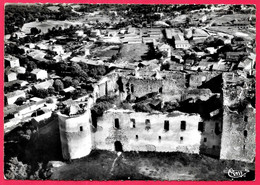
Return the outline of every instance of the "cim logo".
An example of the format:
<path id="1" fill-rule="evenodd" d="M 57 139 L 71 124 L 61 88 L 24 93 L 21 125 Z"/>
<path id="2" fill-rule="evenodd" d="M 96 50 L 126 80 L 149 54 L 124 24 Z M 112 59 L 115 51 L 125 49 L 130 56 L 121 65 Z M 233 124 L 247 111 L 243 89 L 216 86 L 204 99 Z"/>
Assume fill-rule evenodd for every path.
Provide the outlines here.
<path id="1" fill-rule="evenodd" d="M 239 178 L 246 177 L 246 174 L 250 171 L 246 169 L 244 170 L 235 170 L 231 168 L 230 168 L 227 173 L 229 177 L 234 178 Z"/>

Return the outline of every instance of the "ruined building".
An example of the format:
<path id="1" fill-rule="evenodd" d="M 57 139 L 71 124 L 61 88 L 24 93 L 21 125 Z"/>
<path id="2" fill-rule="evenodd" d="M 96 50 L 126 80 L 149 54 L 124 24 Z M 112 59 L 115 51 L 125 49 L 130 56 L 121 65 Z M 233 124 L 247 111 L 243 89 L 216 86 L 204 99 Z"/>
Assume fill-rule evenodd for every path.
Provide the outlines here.
<path id="1" fill-rule="evenodd" d="M 83 111 L 71 104 L 66 106 L 63 112 L 59 113 L 60 137 L 61 136 L 63 156 L 66 159 L 73 159 L 82 157 L 88 155 L 92 149 L 98 149 L 114 151 L 145 151 L 199 153 L 204 154 L 223 159 L 239 160 L 243 161 L 252 162 L 254 158 L 255 142 L 254 144 L 255 132 L 255 111 L 250 94 L 254 89 L 254 83 L 250 80 L 233 73 L 205 72 L 161 72 L 116 70 L 109 74 L 94 85 L 92 96 L 87 99 L 87 106 L 83 107 Z M 117 95 L 121 101 L 132 102 L 133 105 L 137 102 L 144 102 L 148 104 L 144 98 L 148 93 L 157 93 L 160 97 L 160 102 L 155 104 L 162 108 L 168 102 L 178 102 L 177 110 L 167 111 L 160 109 L 147 112 L 138 112 L 120 107 L 115 107 L 104 111 L 102 116 L 98 117 L 95 121 L 91 120 L 91 112 L 92 102 L 103 96 Z M 81 106 L 85 103 L 78 102 Z"/>
<path id="2" fill-rule="evenodd" d="M 253 162 L 255 157 L 255 112 L 256 114 L 254 97 L 255 91 L 255 79 L 242 77 L 237 74 L 233 73 L 224 73 L 223 76 L 223 105 L 224 109 L 223 118 L 223 131 L 221 145 L 221 149 L 220 158 L 223 159 L 237 160 L 249 162 Z"/>
<path id="3" fill-rule="evenodd" d="M 89 154 L 94 146 L 92 146 L 93 142 L 91 128 L 91 122 L 90 105 L 91 99 L 89 99 L 88 104 L 86 107 L 79 107 L 82 106 L 75 102 L 65 105 L 64 110 L 58 114 L 59 122 L 60 137 L 62 148 L 62 152 L 63 158 L 67 160 L 79 158 L 83 157 Z"/>

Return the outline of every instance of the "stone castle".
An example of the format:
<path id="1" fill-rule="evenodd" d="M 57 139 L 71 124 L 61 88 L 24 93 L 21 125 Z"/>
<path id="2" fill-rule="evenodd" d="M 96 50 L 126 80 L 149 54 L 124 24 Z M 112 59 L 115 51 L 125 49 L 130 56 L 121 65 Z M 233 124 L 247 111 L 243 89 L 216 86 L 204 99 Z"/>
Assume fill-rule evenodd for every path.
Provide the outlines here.
<path id="1" fill-rule="evenodd" d="M 218 72 L 191 72 L 141 71 L 115 70 L 104 77 L 97 83 L 93 86 L 93 92 L 89 95 L 78 101 L 71 102 L 67 104 L 65 110 L 59 113 L 59 121 L 60 137 L 62 145 L 62 151 L 64 159 L 74 159 L 83 157 L 88 155 L 92 149 L 97 149 L 113 151 L 143 151 L 166 152 L 180 152 L 201 154 L 205 154 L 222 159 L 237 160 L 248 162 L 253 162 L 255 155 L 255 107 L 251 100 L 254 93 L 254 87 L 255 81 L 249 78 L 245 78 L 237 73 L 229 72 L 222 73 Z M 179 110 L 175 110 L 168 112 L 157 111 L 147 112 L 138 112 L 131 110 L 115 107 L 105 111 L 102 116 L 93 121 L 90 109 L 100 97 L 116 95 L 123 101 L 127 101 L 139 99 L 148 94 L 158 92 L 162 100 L 161 106 L 170 101 L 175 101 L 182 102 L 182 106 Z"/>

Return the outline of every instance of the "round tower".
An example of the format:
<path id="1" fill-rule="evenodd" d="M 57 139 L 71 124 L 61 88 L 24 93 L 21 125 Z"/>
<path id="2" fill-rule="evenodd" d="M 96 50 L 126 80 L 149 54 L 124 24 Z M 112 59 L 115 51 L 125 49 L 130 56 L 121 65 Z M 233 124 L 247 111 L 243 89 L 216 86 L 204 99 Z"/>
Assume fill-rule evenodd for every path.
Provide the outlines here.
<path id="1" fill-rule="evenodd" d="M 62 154 L 64 159 L 68 160 L 80 158 L 86 156 L 91 152 L 92 148 L 92 144 L 91 123 L 91 113 L 89 108 L 83 109 L 85 108 L 80 108 L 77 104 L 75 105 L 70 105 L 65 108 L 65 110 L 58 113 L 59 121 L 60 138 L 62 147 Z"/>

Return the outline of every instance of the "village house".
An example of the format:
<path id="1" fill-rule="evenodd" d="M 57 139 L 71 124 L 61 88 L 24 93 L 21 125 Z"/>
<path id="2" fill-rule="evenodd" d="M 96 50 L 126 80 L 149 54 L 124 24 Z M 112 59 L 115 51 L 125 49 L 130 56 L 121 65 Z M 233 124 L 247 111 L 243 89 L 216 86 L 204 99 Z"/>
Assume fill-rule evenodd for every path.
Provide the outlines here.
<path id="1" fill-rule="evenodd" d="M 160 44 L 162 45 L 158 45 L 158 50 L 162 52 L 166 52 L 167 53 L 167 57 L 171 57 L 171 46 L 167 44 Z"/>
<path id="2" fill-rule="evenodd" d="M 232 26 L 236 27 L 240 29 L 248 29 L 250 25 L 250 22 L 248 21 L 238 21 L 236 20 L 234 21 Z"/>
<path id="3" fill-rule="evenodd" d="M 53 85 L 54 81 L 52 78 L 51 80 L 49 80 L 35 84 L 34 86 L 33 84 L 32 90 L 45 89 L 47 89 Z"/>
<path id="4" fill-rule="evenodd" d="M 92 30 L 90 34 L 91 37 L 97 37 L 101 36 L 101 34 L 100 30 L 95 29 L 97 30 Z"/>
<path id="5" fill-rule="evenodd" d="M 204 42 L 206 40 L 209 35 L 203 30 L 198 28 L 192 30 L 192 35 L 193 41 L 197 42 L 195 43 Z"/>
<path id="6" fill-rule="evenodd" d="M 14 68 L 15 67 L 19 67 L 20 66 L 19 59 L 13 56 L 9 55 L 8 55 L 4 57 L 5 63 L 5 67 L 10 66 L 8 67 Z"/>
<path id="7" fill-rule="evenodd" d="M 174 35 L 175 48 L 178 49 L 186 49 L 190 48 L 190 45 L 188 41 L 184 39 L 183 35 L 179 34 L 175 34 L 177 35 Z"/>
<path id="8" fill-rule="evenodd" d="M 78 30 L 74 33 L 79 37 L 86 37 L 86 33 L 85 35 L 83 30 Z"/>
<path id="9" fill-rule="evenodd" d="M 64 88 L 62 91 L 62 95 L 63 93 L 66 97 L 70 97 L 72 93 L 76 90 L 74 87 L 70 86 L 71 87 Z"/>
<path id="10" fill-rule="evenodd" d="M 5 104 L 8 105 L 14 104 L 19 97 L 27 98 L 26 97 L 26 96 L 25 92 L 21 90 L 19 90 L 5 94 Z"/>
<path id="11" fill-rule="evenodd" d="M 174 71 L 179 71 L 184 69 L 184 65 L 176 62 L 170 62 L 169 65 L 169 69 L 167 70 Z"/>
<path id="12" fill-rule="evenodd" d="M 240 37 L 235 37 L 231 39 L 231 43 L 236 45 L 245 44 L 246 45 L 248 43 L 244 38 Z"/>
<path id="13" fill-rule="evenodd" d="M 250 55 L 245 59 L 239 63 L 238 68 L 246 72 L 251 75 L 253 74 L 253 70 L 255 69 L 256 62 L 255 58 L 256 60 L 256 55 L 254 53 L 250 53 Z"/>
<path id="14" fill-rule="evenodd" d="M 206 52 L 210 53 L 208 54 L 213 54 L 217 52 L 217 51 L 218 50 L 213 47 L 208 47 L 204 50 L 206 50 Z"/>
<path id="15" fill-rule="evenodd" d="M 229 61 L 231 61 L 239 63 L 241 58 L 245 55 L 247 54 L 244 52 L 226 52 L 225 57 L 226 55 L 226 60 Z"/>
<path id="16" fill-rule="evenodd" d="M 51 50 L 56 52 L 58 54 L 56 55 L 60 55 L 64 54 L 65 51 L 64 50 L 62 46 L 63 45 L 52 45 L 48 48 Z"/>
<path id="17" fill-rule="evenodd" d="M 5 70 L 5 77 L 4 78 L 6 82 L 9 82 L 17 80 L 17 73 L 14 72 L 10 70 Z"/>
<path id="18" fill-rule="evenodd" d="M 136 28 L 132 27 L 130 27 L 127 29 L 127 33 L 130 34 L 135 34 L 136 32 Z"/>
<path id="19" fill-rule="evenodd" d="M 48 74 L 46 70 L 44 70 L 37 68 L 38 69 L 34 69 L 31 73 L 32 78 L 36 80 L 43 80 L 47 78 L 48 78 Z"/>
<path id="20" fill-rule="evenodd" d="M 32 119 L 32 114 L 37 110 L 44 108 L 45 110 L 54 111 L 57 107 L 56 102 L 57 104 L 57 101 L 55 97 L 51 97 L 51 98 L 44 99 L 40 101 L 33 101 L 25 104 L 21 106 L 13 113 L 15 118 L 26 119 L 26 118 L 31 119 Z M 52 99 L 52 103 L 48 102 L 48 99 Z"/>
<path id="21" fill-rule="evenodd" d="M 52 111 L 51 110 L 42 108 L 41 110 L 43 111 L 43 114 L 38 115 L 32 118 L 32 124 L 38 129 L 43 126 L 45 126 L 45 123 L 47 123 L 50 121 L 47 119 L 51 118 L 52 114 Z"/>

